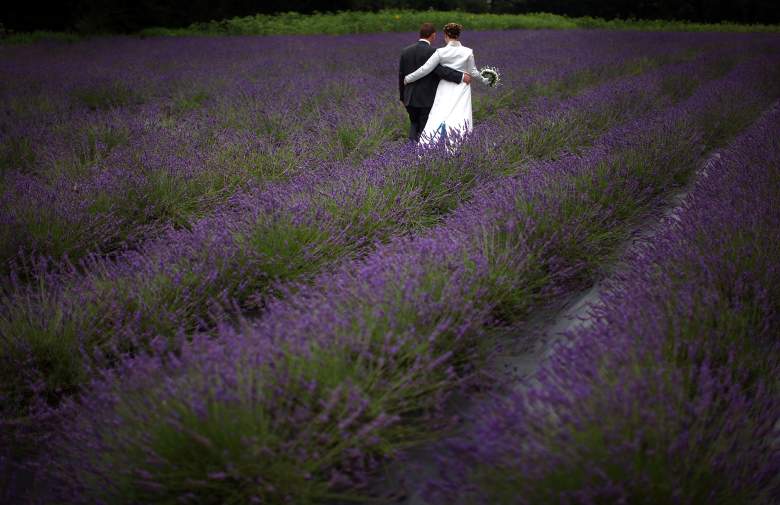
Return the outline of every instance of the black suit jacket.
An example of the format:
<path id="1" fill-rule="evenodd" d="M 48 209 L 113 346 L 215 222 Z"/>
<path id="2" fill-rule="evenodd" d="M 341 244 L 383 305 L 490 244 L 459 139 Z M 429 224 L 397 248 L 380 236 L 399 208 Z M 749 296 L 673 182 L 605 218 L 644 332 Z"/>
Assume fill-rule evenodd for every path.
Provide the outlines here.
<path id="1" fill-rule="evenodd" d="M 463 73 L 443 66 L 439 65 L 428 75 L 408 85 L 404 85 L 404 77 L 413 72 L 423 65 L 436 50 L 424 41 L 418 41 L 417 43 L 404 48 L 401 54 L 399 69 L 399 90 L 400 98 L 407 107 L 413 107 L 428 108 L 432 107 L 439 81 L 443 79 L 457 83 L 462 81 Z"/>

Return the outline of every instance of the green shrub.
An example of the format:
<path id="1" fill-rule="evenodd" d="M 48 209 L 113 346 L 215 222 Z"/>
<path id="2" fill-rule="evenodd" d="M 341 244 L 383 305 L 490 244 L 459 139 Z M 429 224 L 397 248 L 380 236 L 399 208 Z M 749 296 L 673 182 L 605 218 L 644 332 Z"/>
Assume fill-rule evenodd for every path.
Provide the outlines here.
<path id="1" fill-rule="evenodd" d="M 153 28 L 141 31 L 142 35 L 152 36 L 169 35 L 253 35 L 287 34 L 339 34 L 377 32 L 395 32 L 416 31 L 421 23 L 428 21 L 441 26 L 456 19 L 470 30 L 543 29 L 618 29 L 694 31 L 778 31 L 778 25 L 744 25 L 733 23 L 710 24 L 681 21 L 647 20 L 608 20 L 590 17 L 573 18 L 549 13 L 507 14 L 472 13 L 453 11 L 388 10 L 365 12 L 350 11 L 304 15 L 294 12 L 271 15 L 261 14 L 204 23 L 196 23 L 186 28 L 178 29 Z"/>

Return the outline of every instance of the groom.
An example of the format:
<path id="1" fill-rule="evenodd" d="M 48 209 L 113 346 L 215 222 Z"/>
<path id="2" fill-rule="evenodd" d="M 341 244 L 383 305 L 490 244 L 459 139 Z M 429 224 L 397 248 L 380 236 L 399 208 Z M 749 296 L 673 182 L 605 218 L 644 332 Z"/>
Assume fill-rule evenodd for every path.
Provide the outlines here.
<path id="1" fill-rule="evenodd" d="M 435 98 L 437 87 L 441 78 L 456 83 L 464 82 L 468 85 L 472 79 L 470 75 L 440 65 L 436 67 L 432 73 L 417 81 L 409 84 L 404 85 L 404 77 L 421 67 L 435 51 L 431 45 L 436 37 L 436 29 L 432 23 L 422 23 L 419 34 L 420 38 L 417 43 L 404 48 L 401 54 L 399 70 L 399 85 L 400 99 L 406 108 L 411 122 L 409 134 L 409 140 L 418 141 L 424 129 Z"/>

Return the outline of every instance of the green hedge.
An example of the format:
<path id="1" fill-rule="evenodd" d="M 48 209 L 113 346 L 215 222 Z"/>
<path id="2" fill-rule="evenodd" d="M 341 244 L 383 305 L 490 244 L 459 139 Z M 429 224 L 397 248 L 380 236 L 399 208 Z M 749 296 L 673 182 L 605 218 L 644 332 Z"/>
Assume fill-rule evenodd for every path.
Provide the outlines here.
<path id="1" fill-rule="evenodd" d="M 377 12 L 364 12 L 348 11 L 333 13 L 320 13 L 309 15 L 290 13 L 241 17 L 205 23 L 197 23 L 181 29 L 152 28 L 141 31 L 142 35 L 258 35 L 283 34 L 338 34 L 384 32 L 400 32 L 417 31 L 421 23 L 429 21 L 440 27 L 449 22 L 458 21 L 468 30 L 541 29 L 562 29 L 585 28 L 691 31 L 780 31 L 780 25 L 744 25 L 732 23 L 711 24 L 656 20 L 605 20 L 600 18 L 586 17 L 575 18 L 547 13 L 515 14 L 481 14 L 453 11 L 382 10 Z"/>
<path id="2" fill-rule="evenodd" d="M 80 40 L 84 37 L 75 33 L 67 32 L 58 32 L 41 30 L 37 30 L 32 32 L 14 33 L 7 33 L 0 29 L 0 43 L 7 44 L 19 44 L 32 43 L 44 40 L 53 40 L 71 42 Z"/>
<path id="3" fill-rule="evenodd" d="M 482 14 L 453 11 L 382 10 L 377 12 L 346 11 L 333 13 L 300 14 L 294 12 L 279 14 L 262 14 L 193 24 L 186 28 L 149 28 L 138 32 L 139 36 L 237 35 L 308 34 L 340 34 L 386 32 L 416 32 L 422 22 L 430 21 L 440 27 L 449 22 L 456 21 L 464 25 L 467 30 L 544 29 L 603 29 L 636 30 L 762 32 L 780 32 L 780 25 L 723 23 L 717 24 L 695 23 L 684 21 L 618 19 L 608 20 L 592 17 L 570 17 L 547 13 L 513 14 Z M 5 33 L 0 30 L 3 43 L 30 43 L 46 39 L 51 39 L 72 41 L 80 38 L 77 34 L 38 31 L 30 33 Z"/>

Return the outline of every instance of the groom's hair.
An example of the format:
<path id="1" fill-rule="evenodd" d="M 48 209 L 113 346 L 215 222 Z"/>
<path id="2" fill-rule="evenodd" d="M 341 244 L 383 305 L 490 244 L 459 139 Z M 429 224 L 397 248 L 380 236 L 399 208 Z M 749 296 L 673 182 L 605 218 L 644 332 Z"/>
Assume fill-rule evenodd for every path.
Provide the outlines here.
<path id="1" fill-rule="evenodd" d="M 420 37 L 425 39 L 429 38 L 432 34 L 436 32 L 436 28 L 432 23 L 426 22 L 421 25 L 419 33 Z"/>

